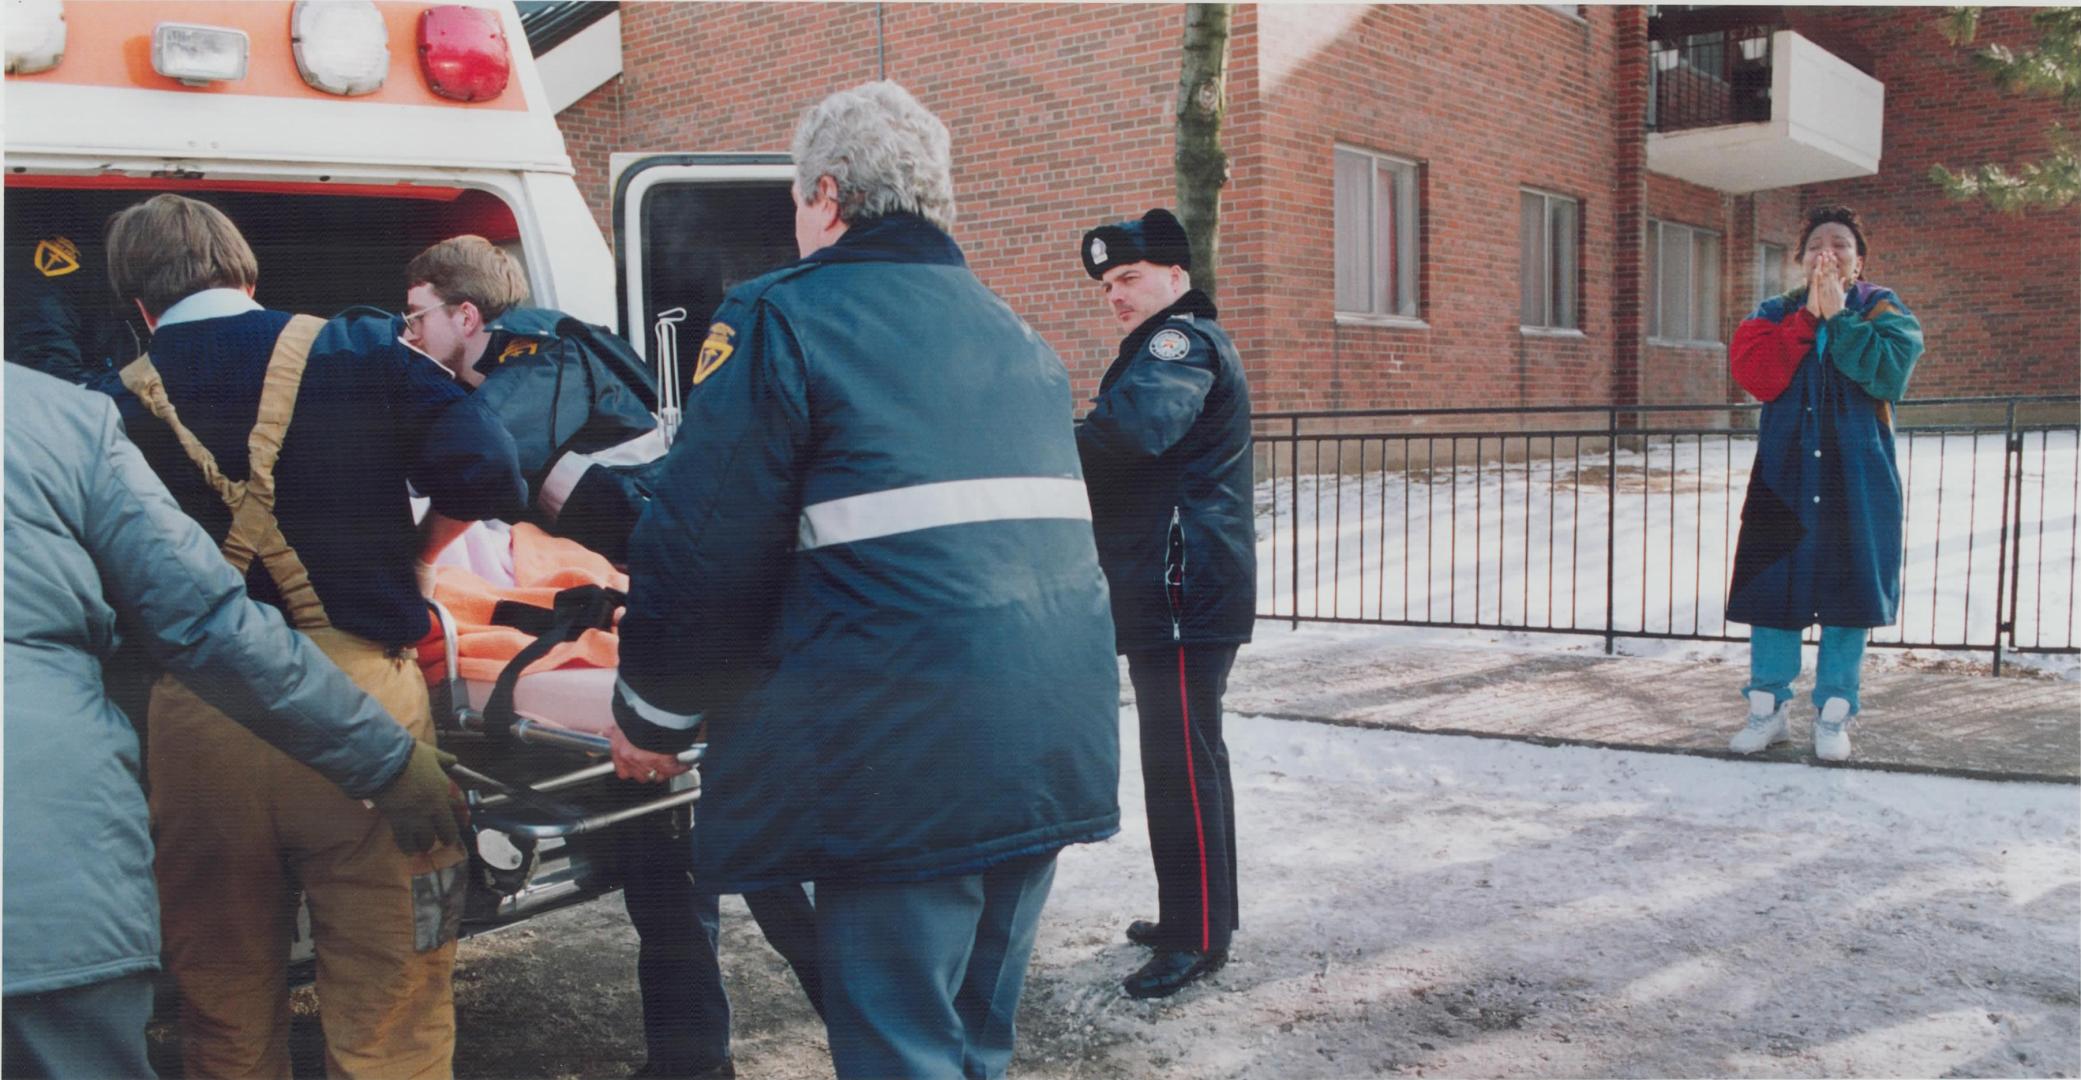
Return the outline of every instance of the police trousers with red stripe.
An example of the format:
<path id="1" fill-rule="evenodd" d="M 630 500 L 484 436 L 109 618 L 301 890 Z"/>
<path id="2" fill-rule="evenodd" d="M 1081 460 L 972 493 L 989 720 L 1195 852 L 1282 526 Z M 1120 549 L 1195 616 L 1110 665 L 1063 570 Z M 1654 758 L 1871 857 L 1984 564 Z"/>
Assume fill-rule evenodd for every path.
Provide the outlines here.
<path id="1" fill-rule="evenodd" d="M 1237 645 L 1175 646 L 1126 654 L 1140 721 L 1141 760 L 1148 823 L 1159 898 L 1160 947 L 1225 953 L 1238 919 L 1233 789 L 1228 754 L 1222 735 L 1222 701 Z"/>

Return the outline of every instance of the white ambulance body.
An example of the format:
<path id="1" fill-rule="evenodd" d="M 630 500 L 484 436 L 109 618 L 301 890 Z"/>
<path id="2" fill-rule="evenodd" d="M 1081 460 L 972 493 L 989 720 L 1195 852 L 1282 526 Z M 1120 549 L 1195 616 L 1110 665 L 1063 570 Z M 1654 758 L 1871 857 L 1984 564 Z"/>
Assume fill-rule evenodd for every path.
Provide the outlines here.
<path id="1" fill-rule="evenodd" d="M 328 315 L 355 304 L 401 305 L 403 265 L 425 244 L 464 231 L 487 235 L 523 260 L 536 304 L 616 325 L 615 269 L 600 230 L 574 181 L 572 167 L 513 4 L 257 0 L 245 2 L 80 0 L 13 0 L 6 8 L 5 177 L 9 244 L 46 231 L 66 236 L 93 258 L 107 213 L 154 193 L 168 190 L 205 198 L 234 217 L 260 257 L 259 300 L 271 307 Z"/>

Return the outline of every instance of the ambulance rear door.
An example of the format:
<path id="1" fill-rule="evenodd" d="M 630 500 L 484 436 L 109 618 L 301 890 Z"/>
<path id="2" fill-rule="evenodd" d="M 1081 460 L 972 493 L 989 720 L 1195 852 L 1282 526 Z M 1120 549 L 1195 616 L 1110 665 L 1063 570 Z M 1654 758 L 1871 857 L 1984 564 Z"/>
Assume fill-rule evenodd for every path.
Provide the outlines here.
<path id="1" fill-rule="evenodd" d="M 678 154 L 614 154 L 611 159 L 614 194 L 612 212 L 621 322 L 624 334 L 659 375 L 660 388 L 671 401 L 670 385 L 683 396 L 708 325 L 723 297 L 735 285 L 795 261 L 793 167 L 786 153 L 682 153 Z"/>

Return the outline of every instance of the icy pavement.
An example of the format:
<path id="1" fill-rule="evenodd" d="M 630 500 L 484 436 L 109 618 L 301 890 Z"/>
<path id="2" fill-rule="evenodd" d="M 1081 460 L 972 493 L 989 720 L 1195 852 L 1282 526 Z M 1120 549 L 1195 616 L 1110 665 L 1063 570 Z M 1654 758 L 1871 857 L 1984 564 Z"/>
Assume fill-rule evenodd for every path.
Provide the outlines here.
<path id="1" fill-rule="evenodd" d="M 1231 711 L 1389 728 L 1490 735 L 1710 754 L 1719 753 L 1747 710 L 1738 692 L 1746 677 L 1746 644 L 1620 641 L 1620 656 L 1604 656 L 1601 637 L 1304 624 L 1298 631 L 1273 620 L 1259 620 L 1254 643 L 1241 650 L 1226 702 Z M 1853 728 L 1854 765 L 2012 778 L 2081 780 L 2081 680 L 2024 671 L 1998 678 L 1972 672 L 1959 657 L 1935 659 L 1873 648 L 1867 656 L 1861 715 Z M 1811 647 L 1793 723 L 1795 742 L 1765 755 L 1778 761 L 1809 758 Z"/>
<path id="2" fill-rule="evenodd" d="M 1127 921 L 1154 913 L 1132 709 L 1123 709 L 1122 835 L 1063 854 L 1022 1005 L 1015 1077 L 1275 1078 L 1376 1076 L 2072 1076 L 2081 1070 L 2081 799 L 2073 785 L 2003 782 L 1366 729 L 1229 714 L 1237 802 L 1243 923 L 1229 968 L 1165 1002 L 1130 1002 L 1116 985 L 1146 954 L 1121 938 Z M 641 1060 L 633 975 L 634 939 L 617 902 L 608 899 L 465 944 L 458 984 L 460 1076 L 618 1076 Z M 737 900 L 725 902 L 724 965 L 735 1004 L 739 1075 L 774 1078 L 830 1076 L 821 1028 Z"/>
<path id="3" fill-rule="evenodd" d="M 2074 787 L 1718 760 L 1229 717 L 1237 797 L 1243 924 L 1231 965 L 1208 985 L 1163 1003 L 1135 1003 L 1120 997 L 1114 983 L 1144 955 L 1119 937 L 1127 919 L 1154 913 L 1130 710 L 1121 838 L 1064 853 L 1021 1016 L 1020 1076 L 1276 1077 L 1417 1074 L 1480 1076 L 2074 1075 L 2081 1063 L 2081 810 Z"/>

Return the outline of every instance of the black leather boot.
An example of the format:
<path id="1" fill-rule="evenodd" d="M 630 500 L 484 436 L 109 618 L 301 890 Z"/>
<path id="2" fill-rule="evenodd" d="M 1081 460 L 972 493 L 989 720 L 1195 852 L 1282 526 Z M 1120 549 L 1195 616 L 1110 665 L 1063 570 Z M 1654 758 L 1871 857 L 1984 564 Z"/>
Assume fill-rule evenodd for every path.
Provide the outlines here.
<path id="1" fill-rule="evenodd" d="M 1160 949 L 1143 967 L 1125 979 L 1122 987 L 1130 998 L 1149 999 L 1165 997 L 1177 992 L 1193 982 L 1218 970 L 1227 962 L 1227 952 L 1205 952 L 1190 950 Z"/>
<path id="2" fill-rule="evenodd" d="M 1126 930 L 1126 937 L 1133 944 L 1154 948 L 1161 944 L 1163 931 L 1159 923 L 1151 920 L 1133 920 Z"/>

